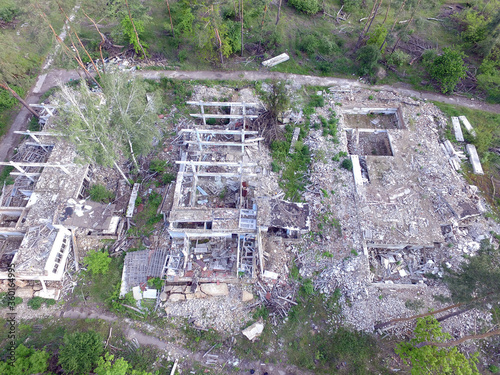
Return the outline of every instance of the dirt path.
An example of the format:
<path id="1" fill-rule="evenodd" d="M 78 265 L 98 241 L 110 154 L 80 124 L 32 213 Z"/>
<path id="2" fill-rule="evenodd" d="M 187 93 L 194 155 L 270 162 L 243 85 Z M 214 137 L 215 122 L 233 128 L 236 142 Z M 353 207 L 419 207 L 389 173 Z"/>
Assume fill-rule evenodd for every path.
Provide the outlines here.
<path id="1" fill-rule="evenodd" d="M 213 365 L 208 366 L 206 363 L 209 358 L 208 356 L 204 356 L 205 352 L 191 352 L 183 347 L 167 341 L 162 340 L 156 336 L 161 336 L 164 332 L 158 331 L 156 327 L 151 326 L 152 334 L 146 334 L 131 327 L 133 320 L 120 318 L 110 313 L 96 313 L 87 311 L 83 308 L 76 310 L 69 310 L 62 312 L 59 317 L 69 319 L 101 319 L 107 322 L 112 323 L 120 320 L 124 334 L 127 340 L 131 341 L 135 339 L 142 346 L 153 346 L 166 352 L 170 358 L 179 360 L 179 365 L 184 369 L 189 370 L 190 364 L 197 362 L 205 365 L 214 369 L 218 367 L 221 373 L 250 373 L 251 368 L 255 370 L 255 374 L 259 375 L 266 373 L 276 375 L 306 375 L 310 373 L 285 364 L 269 364 L 263 363 L 256 358 L 256 360 L 238 360 L 230 350 L 222 352 L 219 350 L 210 351 L 210 354 L 219 356 L 216 358 L 212 357 L 211 360 L 217 360 L 217 367 Z M 234 367 L 238 367 L 240 371 L 229 370 Z M 222 372 L 226 366 L 228 371 Z M 234 361 L 238 361 L 236 366 Z M 154 330 L 159 333 L 157 335 Z"/>
<path id="2" fill-rule="evenodd" d="M 349 86 L 388 91 L 412 97 L 443 102 L 496 113 L 500 113 L 500 104 L 490 104 L 458 96 L 448 96 L 436 93 L 413 90 L 404 84 L 375 86 L 364 84 L 354 79 L 348 79 L 329 77 L 323 77 L 263 71 L 235 71 L 229 72 L 207 71 L 138 71 L 144 78 L 153 79 L 159 79 L 163 77 L 182 80 L 247 80 L 252 81 L 270 79 L 290 80 L 304 85 L 327 86 Z M 28 103 L 38 103 L 41 95 L 51 88 L 57 86 L 59 82 L 64 82 L 80 78 L 79 74 L 74 70 L 56 69 L 39 76 L 38 80 L 27 99 Z M 26 129 L 30 114 L 28 110 L 23 107 L 15 119 L 9 130 L 0 140 L 0 160 L 5 160 L 12 156 L 14 148 L 18 145 L 20 138 L 14 131 Z"/>

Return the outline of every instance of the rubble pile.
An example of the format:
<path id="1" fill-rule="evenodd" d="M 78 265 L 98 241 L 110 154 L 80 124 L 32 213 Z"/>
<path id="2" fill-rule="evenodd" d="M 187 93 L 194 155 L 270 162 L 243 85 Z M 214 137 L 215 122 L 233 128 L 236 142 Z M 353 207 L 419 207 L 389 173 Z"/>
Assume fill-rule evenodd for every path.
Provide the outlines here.
<path id="1" fill-rule="evenodd" d="M 205 329 L 212 328 L 221 332 L 237 332 L 244 324 L 250 320 L 248 305 L 250 302 L 247 294 L 243 295 L 243 290 L 239 287 L 222 283 L 218 285 L 216 283 L 209 286 L 203 286 L 203 284 L 192 293 L 184 287 L 174 287 L 167 293 L 171 293 L 163 306 L 165 312 L 168 317 L 180 317 L 187 318 L 196 328 Z M 195 298 L 194 294 L 197 294 L 199 298 Z M 247 301 L 242 301 L 244 296 Z"/>

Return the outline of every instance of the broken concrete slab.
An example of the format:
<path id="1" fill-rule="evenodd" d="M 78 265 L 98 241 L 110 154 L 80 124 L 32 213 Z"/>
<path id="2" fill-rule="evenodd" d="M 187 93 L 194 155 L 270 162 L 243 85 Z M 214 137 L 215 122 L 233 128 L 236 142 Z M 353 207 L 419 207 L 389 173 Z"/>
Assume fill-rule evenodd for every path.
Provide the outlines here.
<path id="1" fill-rule="evenodd" d="M 34 294 L 35 297 L 39 297 L 43 298 L 50 299 L 58 300 L 60 296 L 61 292 L 61 290 L 59 289 L 51 288 L 47 288 L 45 291 L 43 290 L 36 291 Z"/>
<path id="2" fill-rule="evenodd" d="M 241 297 L 242 302 L 247 302 L 252 301 L 254 297 L 252 293 L 244 290 L 242 292 L 242 299 Z"/>
<path id="3" fill-rule="evenodd" d="M 459 120 L 460 119 L 467 130 L 472 136 L 476 137 L 476 134 L 473 128 L 470 123 L 466 117 L 467 116 L 459 116 Z"/>
<path id="4" fill-rule="evenodd" d="M 471 144 L 467 144 L 466 147 L 468 154 L 469 152 L 470 161 L 472 165 L 474 173 L 477 174 L 484 174 L 480 160 L 475 146 Z"/>
<path id="5" fill-rule="evenodd" d="M 251 341 L 253 341 L 261 335 L 263 331 L 264 327 L 264 324 L 262 320 L 258 321 L 246 328 L 241 333 Z"/>
<path id="6" fill-rule="evenodd" d="M 168 301 L 171 302 L 178 302 L 186 300 L 186 296 L 184 294 L 176 293 L 172 293 L 174 294 L 170 294 Z"/>
<path id="7" fill-rule="evenodd" d="M 209 296 L 227 296 L 229 293 L 228 287 L 226 283 L 209 283 L 205 284 L 201 284 L 200 287 L 201 292 L 202 292 Z"/>
<path id="8" fill-rule="evenodd" d="M 273 58 L 263 61 L 262 64 L 263 66 L 272 67 L 286 61 L 290 58 L 288 54 L 284 53 L 281 54 Z"/>
<path id="9" fill-rule="evenodd" d="M 160 300 L 163 302 L 167 301 L 168 297 L 167 293 L 165 292 L 161 292 L 160 295 Z"/>
<path id="10" fill-rule="evenodd" d="M 459 118 L 457 117 L 451 117 L 453 129 L 454 129 L 455 139 L 459 142 L 464 142 L 464 139 L 462 131 L 460 125 Z"/>
<path id="11" fill-rule="evenodd" d="M 133 296 L 135 300 L 142 300 L 142 294 L 139 286 L 136 286 L 132 288 Z"/>
<path id="12" fill-rule="evenodd" d="M 17 287 L 15 296 L 18 297 L 25 299 L 23 298 L 32 298 L 34 293 L 33 289 L 30 287 L 26 287 L 24 288 L 18 288 Z"/>

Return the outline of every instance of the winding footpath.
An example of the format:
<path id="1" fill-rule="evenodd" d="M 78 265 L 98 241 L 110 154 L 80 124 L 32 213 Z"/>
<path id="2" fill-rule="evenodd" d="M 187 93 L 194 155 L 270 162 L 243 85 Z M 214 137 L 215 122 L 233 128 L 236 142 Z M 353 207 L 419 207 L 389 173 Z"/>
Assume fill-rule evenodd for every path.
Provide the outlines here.
<path id="1" fill-rule="evenodd" d="M 500 114 L 500 104 L 489 104 L 479 101 L 459 96 L 448 96 L 437 93 L 413 90 L 400 83 L 392 86 L 384 85 L 369 85 L 362 83 L 355 79 L 350 79 L 292 74 L 276 72 L 262 71 L 172 71 L 162 70 L 158 71 L 140 70 L 135 73 L 149 79 L 155 79 L 168 78 L 182 80 L 187 80 L 256 81 L 269 79 L 288 80 L 304 85 L 325 86 L 348 86 L 393 92 L 405 96 L 441 102 Z M 81 78 L 77 70 L 68 70 L 54 69 L 39 76 L 26 101 L 31 104 L 39 103 L 40 98 L 45 92 L 61 83 Z M 22 107 L 8 131 L 0 140 L 0 160 L 5 160 L 12 156 L 14 148 L 19 144 L 20 136 L 13 131 L 26 130 L 30 113 L 26 108 Z"/>

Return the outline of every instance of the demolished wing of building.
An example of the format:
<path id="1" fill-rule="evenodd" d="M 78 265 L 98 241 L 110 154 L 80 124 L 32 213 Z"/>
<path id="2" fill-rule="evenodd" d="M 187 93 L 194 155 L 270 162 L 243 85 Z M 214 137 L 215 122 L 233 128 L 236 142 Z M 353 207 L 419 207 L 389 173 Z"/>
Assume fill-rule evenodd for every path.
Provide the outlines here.
<path id="1" fill-rule="evenodd" d="M 72 231 L 81 230 L 86 234 L 98 233 L 111 235 L 115 233 L 120 217 L 114 215 L 114 206 L 85 201 L 83 194 L 89 186 L 91 169 L 89 165 L 74 164 L 76 154 L 73 146 L 63 140 L 59 140 L 48 132 L 27 132 L 36 142 L 29 140 L 24 141 L 11 161 L 3 164 L 11 165 L 15 168 L 11 175 L 15 177 L 13 185 L 4 186 L 1 197 L 0 208 L 1 221 L 0 228 L 1 245 L 0 256 L 0 280 L 7 280 L 9 276 L 8 267 L 14 264 L 14 276 L 16 280 L 41 282 L 43 288 L 39 295 L 50 298 L 58 298 L 63 277 L 70 252 L 75 246 L 73 242 L 76 237 Z M 57 282 L 47 289 L 46 282 Z"/>

